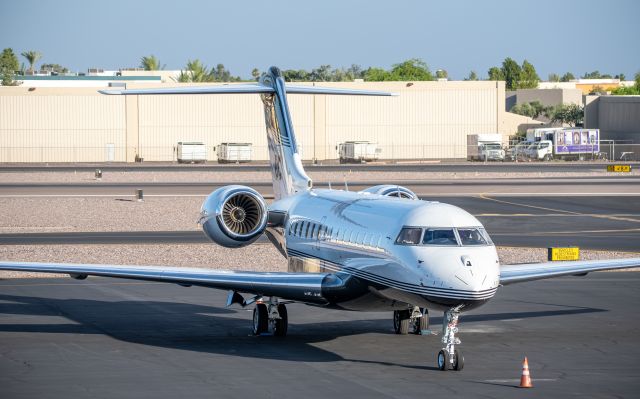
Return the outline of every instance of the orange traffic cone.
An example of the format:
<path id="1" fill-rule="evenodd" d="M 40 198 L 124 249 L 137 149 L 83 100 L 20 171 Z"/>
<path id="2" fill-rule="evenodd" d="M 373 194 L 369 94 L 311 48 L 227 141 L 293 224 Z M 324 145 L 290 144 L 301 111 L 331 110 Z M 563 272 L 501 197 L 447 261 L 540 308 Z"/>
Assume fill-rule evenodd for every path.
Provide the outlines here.
<path id="1" fill-rule="evenodd" d="M 526 356 L 523 362 L 522 373 L 520 383 L 520 388 L 531 388 L 533 387 L 529 371 L 528 362 Z"/>

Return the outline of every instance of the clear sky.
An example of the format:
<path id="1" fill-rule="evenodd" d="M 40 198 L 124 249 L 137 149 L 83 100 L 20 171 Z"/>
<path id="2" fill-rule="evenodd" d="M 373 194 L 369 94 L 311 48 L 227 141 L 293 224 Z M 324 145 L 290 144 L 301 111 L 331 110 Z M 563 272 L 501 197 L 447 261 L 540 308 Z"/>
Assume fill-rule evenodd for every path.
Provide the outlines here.
<path id="1" fill-rule="evenodd" d="M 138 66 L 142 55 L 155 54 L 168 69 L 181 69 L 188 59 L 198 58 L 209 67 L 222 63 L 235 75 L 247 78 L 254 67 L 264 70 L 272 64 L 285 69 L 310 69 L 323 64 L 348 67 L 352 64 L 388 68 L 393 64 L 411 58 L 422 58 L 433 70 L 444 68 L 452 78 L 461 79 L 474 69 L 482 77 L 486 77 L 488 68 L 500 64 L 508 55 L 520 63 L 526 58 L 533 64 L 543 80 L 552 72 L 561 74 L 569 70 L 577 76 L 595 70 L 613 75 L 623 73 L 630 79 L 640 70 L 640 0 L 459 0 L 429 1 L 327 0 L 323 1 L 283 0 L 228 0 L 223 2 L 199 0 L 107 0 L 103 1 L 83 0 L 7 0 L 3 2 L 0 28 L 0 48 L 12 47 L 17 54 L 31 49 L 43 53 L 42 63 L 58 63 L 74 71 L 84 71 L 90 67 L 109 69 Z"/>

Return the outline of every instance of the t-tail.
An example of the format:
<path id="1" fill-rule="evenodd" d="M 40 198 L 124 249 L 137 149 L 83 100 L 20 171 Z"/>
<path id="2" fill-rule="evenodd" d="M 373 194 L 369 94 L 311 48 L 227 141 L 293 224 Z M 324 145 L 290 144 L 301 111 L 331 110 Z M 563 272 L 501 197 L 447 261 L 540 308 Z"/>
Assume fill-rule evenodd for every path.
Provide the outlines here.
<path id="1" fill-rule="evenodd" d="M 303 167 L 299 152 L 287 101 L 287 94 L 361 95 L 372 96 L 392 96 L 392 93 L 376 91 L 341 89 L 311 86 L 298 86 L 286 85 L 279 68 L 271 66 L 268 71 L 264 73 L 257 84 L 236 84 L 217 86 L 179 87 L 148 89 L 114 90 L 101 90 L 100 93 L 114 95 L 156 95 L 179 94 L 244 94 L 255 93 L 260 94 L 263 103 L 271 168 L 272 173 L 274 196 L 276 200 L 304 191 L 312 189 L 312 182 Z"/>

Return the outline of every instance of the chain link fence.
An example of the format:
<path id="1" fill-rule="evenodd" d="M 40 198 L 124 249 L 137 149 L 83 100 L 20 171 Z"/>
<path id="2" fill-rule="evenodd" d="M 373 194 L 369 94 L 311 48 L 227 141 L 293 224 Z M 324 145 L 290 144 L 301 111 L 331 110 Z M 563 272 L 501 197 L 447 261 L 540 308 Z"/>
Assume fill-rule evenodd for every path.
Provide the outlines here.
<path id="1" fill-rule="evenodd" d="M 159 147 L 155 146 L 131 147 L 120 147 L 113 145 L 91 147 L 0 147 L 0 163 L 71 163 L 112 162 L 178 162 L 176 146 Z M 415 145 L 375 145 L 375 150 L 363 155 L 345 158 L 343 162 L 390 162 L 394 163 L 447 160 L 456 161 L 466 161 L 470 155 L 479 153 L 476 148 L 469 148 L 465 145 L 431 145 L 417 144 Z M 640 145 L 627 142 L 601 141 L 600 147 L 560 159 L 570 161 L 640 161 Z M 473 161 L 535 161 L 527 153 L 527 148 L 514 142 L 507 145 L 502 145 L 497 156 L 475 156 Z M 339 145 L 323 146 L 308 146 L 300 145 L 299 150 L 304 161 L 340 161 Z M 265 161 L 269 159 L 268 146 L 251 145 L 251 161 Z M 216 146 L 207 146 L 207 162 L 218 162 Z M 559 157 L 553 157 L 548 161 L 557 162 Z"/>

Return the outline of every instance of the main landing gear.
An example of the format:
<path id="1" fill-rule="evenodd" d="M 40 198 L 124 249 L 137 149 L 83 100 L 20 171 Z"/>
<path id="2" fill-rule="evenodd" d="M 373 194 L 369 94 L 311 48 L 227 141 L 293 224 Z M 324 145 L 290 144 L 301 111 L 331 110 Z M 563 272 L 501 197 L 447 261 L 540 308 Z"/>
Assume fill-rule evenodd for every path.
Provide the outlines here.
<path id="1" fill-rule="evenodd" d="M 458 332 L 458 320 L 460 312 L 460 307 L 456 307 L 444 312 L 442 328 L 442 343 L 446 346 L 438 352 L 437 360 L 438 368 L 443 371 L 446 371 L 452 369 L 458 371 L 462 370 L 464 366 L 464 357 L 461 352 L 455 349 L 455 345 L 459 345 L 462 341 L 454 335 Z"/>
<path id="2" fill-rule="evenodd" d="M 253 311 L 253 322 L 252 331 L 254 335 L 260 335 L 271 330 L 274 336 L 282 337 L 286 336 L 288 327 L 288 316 L 285 304 L 278 303 L 277 299 L 272 298 L 267 304 L 261 302 L 257 303 Z"/>
<path id="3" fill-rule="evenodd" d="M 394 311 L 393 317 L 394 329 L 395 333 L 404 335 L 408 334 L 411 329 L 414 334 L 421 334 L 429 329 L 429 316 L 427 308 L 421 309 L 416 306 L 411 309 Z"/>

